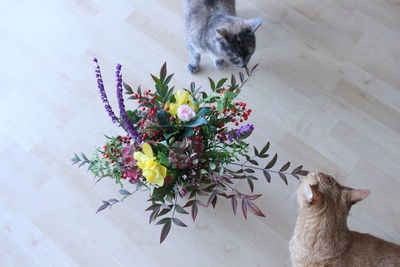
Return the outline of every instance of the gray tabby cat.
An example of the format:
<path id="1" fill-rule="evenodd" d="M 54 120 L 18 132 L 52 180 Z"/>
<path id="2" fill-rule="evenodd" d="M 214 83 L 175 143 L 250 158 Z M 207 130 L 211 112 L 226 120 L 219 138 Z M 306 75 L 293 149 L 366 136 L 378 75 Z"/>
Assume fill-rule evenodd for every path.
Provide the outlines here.
<path id="1" fill-rule="evenodd" d="M 193 74 L 199 72 L 200 57 L 202 53 L 208 54 L 214 61 L 216 68 L 221 69 L 227 67 L 229 63 L 239 67 L 246 67 L 251 57 L 255 50 L 255 32 L 262 23 L 262 18 L 256 18 L 247 20 L 236 17 L 235 6 L 235 0 L 184 0 L 184 7 L 189 55 L 189 59 L 188 70 Z"/>

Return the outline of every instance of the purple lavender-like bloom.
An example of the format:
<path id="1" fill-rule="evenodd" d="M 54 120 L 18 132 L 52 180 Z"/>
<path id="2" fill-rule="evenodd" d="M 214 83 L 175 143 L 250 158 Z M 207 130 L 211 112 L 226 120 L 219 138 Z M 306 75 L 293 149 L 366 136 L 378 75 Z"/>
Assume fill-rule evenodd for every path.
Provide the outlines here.
<path id="1" fill-rule="evenodd" d="M 106 110 L 114 123 L 118 124 L 120 127 L 118 118 L 115 115 L 108 101 L 104 86 L 103 80 L 101 75 L 100 66 L 99 66 L 97 58 L 95 58 L 92 60 L 96 63 L 96 67 L 95 69 L 97 81 L 98 86 L 101 98 L 104 104 Z"/>
<path id="2" fill-rule="evenodd" d="M 242 136 L 249 134 L 254 130 L 254 126 L 250 124 L 249 124 L 242 126 L 238 129 L 234 130 L 234 135 L 229 133 L 227 136 L 229 142 L 232 142 L 234 138 L 240 138 Z"/>
<path id="3" fill-rule="evenodd" d="M 241 126 L 239 129 L 235 130 L 236 135 L 239 137 L 240 137 L 247 134 L 251 133 L 254 129 L 254 126 L 250 124 L 246 124 L 248 125 Z"/>
<path id="4" fill-rule="evenodd" d="M 129 135 L 139 143 L 143 142 L 142 141 L 138 135 L 137 130 L 133 127 L 132 123 L 128 117 L 128 116 L 125 109 L 124 101 L 122 93 L 123 91 L 122 79 L 121 70 L 121 66 L 119 63 L 116 68 L 116 78 L 117 96 L 120 113 L 120 115 L 122 119 L 124 129 L 128 132 Z"/>

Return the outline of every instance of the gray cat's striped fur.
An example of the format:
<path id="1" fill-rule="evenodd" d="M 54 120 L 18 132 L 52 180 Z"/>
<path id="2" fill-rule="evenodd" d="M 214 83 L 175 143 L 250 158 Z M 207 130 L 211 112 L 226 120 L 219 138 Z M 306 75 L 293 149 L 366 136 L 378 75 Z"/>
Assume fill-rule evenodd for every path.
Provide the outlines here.
<path id="1" fill-rule="evenodd" d="M 254 33 L 262 22 L 261 18 L 248 19 L 248 20 L 236 17 L 235 6 L 235 0 L 184 0 L 184 8 L 186 24 L 186 30 L 189 54 L 189 59 L 188 70 L 193 74 L 199 71 L 200 56 L 204 53 L 208 54 L 214 61 L 215 65 L 218 69 L 224 69 L 229 63 L 239 67 L 246 67 L 251 57 L 255 50 L 255 37 Z"/>

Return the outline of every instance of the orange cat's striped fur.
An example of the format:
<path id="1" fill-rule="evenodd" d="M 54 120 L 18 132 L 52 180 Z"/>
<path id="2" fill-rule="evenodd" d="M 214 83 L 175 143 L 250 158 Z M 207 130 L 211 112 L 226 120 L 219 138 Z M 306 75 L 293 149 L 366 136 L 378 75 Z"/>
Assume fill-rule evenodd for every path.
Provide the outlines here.
<path id="1" fill-rule="evenodd" d="M 347 226 L 347 217 L 352 205 L 364 199 L 370 194 L 370 190 L 362 190 L 349 188 L 341 185 L 330 176 L 322 173 L 310 174 L 302 180 L 297 192 L 297 197 L 299 208 L 299 213 L 294 234 L 290 242 L 290 249 L 293 266 L 299 267 L 326 266 L 338 267 L 379 266 L 385 267 L 400 266 L 400 246 L 383 240 L 367 234 L 350 231 Z"/>

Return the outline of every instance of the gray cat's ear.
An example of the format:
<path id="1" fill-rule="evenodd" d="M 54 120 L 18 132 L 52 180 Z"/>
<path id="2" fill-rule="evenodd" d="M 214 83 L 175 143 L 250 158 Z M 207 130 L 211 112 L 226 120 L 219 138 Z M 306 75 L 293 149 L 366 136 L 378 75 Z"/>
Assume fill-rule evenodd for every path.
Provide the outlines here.
<path id="1" fill-rule="evenodd" d="M 261 25 L 263 21 L 263 19 L 259 17 L 255 18 L 247 20 L 246 21 L 246 22 L 249 26 L 251 30 L 252 33 L 254 33 Z"/>
<path id="2" fill-rule="evenodd" d="M 305 190 L 305 199 L 307 203 L 312 204 L 322 199 L 323 198 L 323 194 L 318 190 L 318 185 L 311 185 L 310 183 L 309 187 L 306 187 Z"/>
<path id="3" fill-rule="evenodd" d="M 218 28 L 220 29 L 216 29 L 217 38 L 222 38 L 226 40 L 226 38 L 227 40 L 229 36 L 229 32 L 226 29 L 222 28 Z"/>
<path id="4" fill-rule="evenodd" d="M 348 197 L 351 202 L 352 203 L 354 204 L 362 200 L 363 200 L 369 196 L 371 192 L 370 190 L 358 189 L 350 189 L 352 190 L 348 191 Z"/>

